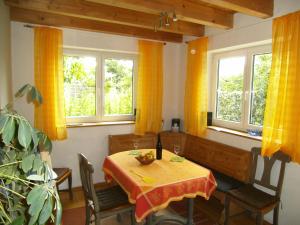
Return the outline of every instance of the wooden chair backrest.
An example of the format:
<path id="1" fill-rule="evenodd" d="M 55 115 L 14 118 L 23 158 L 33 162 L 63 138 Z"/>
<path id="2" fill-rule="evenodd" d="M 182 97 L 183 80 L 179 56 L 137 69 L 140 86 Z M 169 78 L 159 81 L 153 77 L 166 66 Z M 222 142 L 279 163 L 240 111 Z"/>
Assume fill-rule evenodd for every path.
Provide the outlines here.
<path id="1" fill-rule="evenodd" d="M 280 197 L 282 189 L 283 179 L 284 179 L 285 169 L 286 163 L 290 162 L 291 158 L 285 154 L 283 152 L 279 151 L 275 153 L 270 157 L 264 156 L 266 157 L 260 156 L 263 158 L 264 166 L 263 172 L 261 178 L 259 179 L 256 178 L 256 174 L 257 168 L 258 157 L 261 153 L 261 148 L 257 148 L 255 147 L 251 149 L 252 155 L 252 171 L 250 181 L 253 184 L 258 184 L 258 185 L 272 190 L 275 191 L 275 196 Z M 271 172 L 276 161 L 279 161 L 280 165 L 279 177 L 275 185 L 271 184 Z"/>
<path id="2" fill-rule="evenodd" d="M 187 134 L 185 143 L 184 152 L 185 157 L 194 161 L 204 166 L 217 171 L 226 175 L 234 178 L 245 183 L 249 183 L 251 170 L 251 152 L 227 145 L 213 141 L 207 139 L 194 136 Z"/>
<path id="3" fill-rule="evenodd" d="M 156 145 L 157 135 L 153 133 L 147 133 L 144 135 L 127 134 L 117 135 L 109 135 L 109 155 L 119 152 L 124 151 L 130 150 L 134 149 L 134 145 L 135 141 L 138 145 L 138 149 L 154 149 Z"/>
<path id="4" fill-rule="evenodd" d="M 93 177 L 92 175 L 94 171 L 94 169 L 92 165 L 82 153 L 78 154 L 80 173 L 81 181 L 85 199 L 86 205 L 87 207 L 91 207 L 94 212 L 98 212 L 100 209 L 95 190 L 93 181 Z"/>

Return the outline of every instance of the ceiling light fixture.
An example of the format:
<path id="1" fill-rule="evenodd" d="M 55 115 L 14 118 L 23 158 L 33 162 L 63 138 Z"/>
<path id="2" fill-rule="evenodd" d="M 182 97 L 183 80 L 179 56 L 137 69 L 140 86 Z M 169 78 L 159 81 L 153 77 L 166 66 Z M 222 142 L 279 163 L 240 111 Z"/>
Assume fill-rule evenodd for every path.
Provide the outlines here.
<path id="1" fill-rule="evenodd" d="M 175 12 L 171 13 L 165 12 L 161 12 L 159 15 L 159 17 L 158 24 L 155 24 L 154 27 L 154 31 L 156 32 L 160 29 L 164 27 L 168 27 L 171 26 L 170 19 L 174 22 L 178 21 L 178 19 Z M 172 17 L 170 16 L 168 15 L 172 15 Z"/>
<path id="2" fill-rule="evenodd" d="M 169 17 L 168 13 L 166 11 L 165 13 L 165 26 L 170 26 Z"/>

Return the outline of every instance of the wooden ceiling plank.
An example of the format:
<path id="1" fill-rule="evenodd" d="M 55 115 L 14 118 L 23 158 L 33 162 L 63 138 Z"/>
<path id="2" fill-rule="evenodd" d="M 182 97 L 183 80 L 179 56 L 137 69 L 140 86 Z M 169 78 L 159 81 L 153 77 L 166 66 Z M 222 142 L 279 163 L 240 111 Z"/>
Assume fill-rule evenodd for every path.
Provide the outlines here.
<path id="1" fill-rule="evenodd" d="M 209 26 L 228 29 L 233 27 L 233 14 L 227 11 L 204 5 L 187 0 L 124 0 L 83 0 L 85 1 L 92 2 L 125 8 L 138 11 L 155 14 L 166 11 L 169 12 L 176 12 L 179 19 L 190 22 L 197 23 Z"/>
<path id="2" fill-rule="evenodd" d="M 11 20 L 14 21 L 29 23 L 51 26 L 60 27 L 80 29 L 90 31 L 102 32 L 106 33 L 137 37 L 140 38 L 150 39 L 162 41 L 174 42 L 178 43 L 182 42 L 182 34 L 169 33 L 160 31 L 155 32 L 151 30 L 137 27 L 133 27 L 125 25 L 121 26 L 119 25 L 106 22 L 84 19 L 70 16 L 60 15 L 25 9 L 11 7 L 11 13 L 10 11 Z"/>
<path id="3" fill-rule="evenodd" d="M 48 12 L 63 15 L 71 16 L 75 16 L 80 18 L 89 19 L 107 22 L 146 28 L 153 30 L 155 25 L 158 25 L 160 16 L 131 10 L 110 6 L 91 3 L 82 2 L 74 0 L 61 0 L 57 1 L 49 0 L 34 0 L 24 1 L 6 0 L 6 3 L 11 6 L 40 11 Z M 204 26 L 199 24 L 192 23 L 183 21 L 179 21 L 173 24 L 171 20 L 171 25 L 168 27 L 164 27 L 159 31 L 163 31 L 188 35 L 197 36 L 199 37 L 204 35 Z"/>
<path id="4" fill-rule="evenodd" d="M 238 12 L 249 15 L 262 18 L 266 18 L 271 17 L 273 16 L 274 0 L 195 0 L 200 3 L 203 2 L 211 4 L 216 6 L 221 7 Z"/>

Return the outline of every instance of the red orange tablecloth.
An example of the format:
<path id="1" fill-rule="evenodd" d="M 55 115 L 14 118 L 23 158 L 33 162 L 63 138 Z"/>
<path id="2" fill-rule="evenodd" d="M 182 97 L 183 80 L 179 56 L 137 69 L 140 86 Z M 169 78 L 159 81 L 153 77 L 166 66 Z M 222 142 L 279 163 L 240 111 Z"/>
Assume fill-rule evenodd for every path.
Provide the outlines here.
<path id="1" fill-rule="evenodd" d="M 106 157 L 103 165 L 103 169 L 107 181 L 115 180 L 127 193 L 131 203 L 136 205 L 135 218 L 139 222 L 149 214 L 160 209 L 166 208 L 171 201 L 178 201 L 184 198 L 184 197 L 193 198 L 198 195 L 208 199 L 216 187 L 216 182 L 210 170 L 200 166 L 188 160 L 185 160 L 181 162 L 171 162 L 170 159 L 176 155 L 166 150 L 163 150 L 163 156 L 162 160 L 155 160 L 151 165 L 141 165 L 129 151 L 120 152 Z M 150 151 L 149 149 L 140 150 L 144 153 Z M 143 179 L 143 177 L 150 178 L 151 182 L 147 182 L 147 179 Z M 152 151 L 155 152 L 154 148 Z"/>

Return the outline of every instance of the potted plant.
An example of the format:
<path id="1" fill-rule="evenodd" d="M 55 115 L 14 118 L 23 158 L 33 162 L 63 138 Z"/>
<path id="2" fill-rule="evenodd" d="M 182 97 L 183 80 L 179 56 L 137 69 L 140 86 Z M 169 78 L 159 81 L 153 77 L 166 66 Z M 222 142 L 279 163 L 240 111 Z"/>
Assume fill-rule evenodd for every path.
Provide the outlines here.
<path id="1" fill-rule="evenodd" d="M 42 132 L 32 127 L 28 120 L 18 113 L 12 108 L 12 104 L 9 104 L 0 110 L 0 224 L 5 224 L 20 225 L 27 224 L 31 225 L 36 224 L 45 224 L 49 221 L 53 222 L 57 225 L 61 223 L 62 210 L 60 200 L 56 188 L 52 170 L 46 162 L 42 160 L 40 150 L 51 152 L 52 146 L 50 139 Z M 33 86 L 26 84 L 15 94 L 16 99 L 26 95 L 27 101 L 36 104 L 42 104 L 42 97 L 37 89 Z"/>

